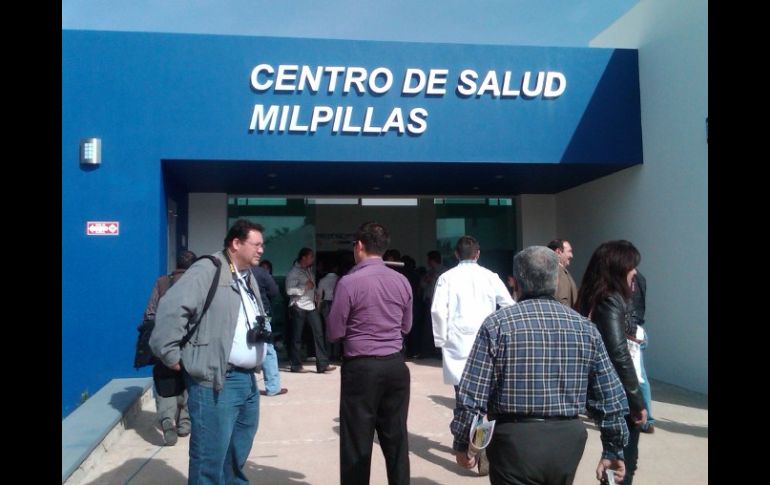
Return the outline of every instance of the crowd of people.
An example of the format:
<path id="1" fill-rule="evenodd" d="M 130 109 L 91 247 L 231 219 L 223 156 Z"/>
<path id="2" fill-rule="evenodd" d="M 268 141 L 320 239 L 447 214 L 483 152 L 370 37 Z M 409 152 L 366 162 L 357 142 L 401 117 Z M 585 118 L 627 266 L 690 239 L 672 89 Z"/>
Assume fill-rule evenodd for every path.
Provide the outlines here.
<path id="1" fill-rule="evenodd" d="M 348 485 L 369 484 L 375 432 L 385 459 L 388 484 L 410 483 L 408 416 L 410 393 L 408 358 L 441 355 L 444 383 L 454 387 L 453 447 L 458 465 L 488 476 L 491 484 L 572 484 L 588 437 L 581 413 L 593 418 L 601 434 L 602 451 L 596 470 L 596 479 L 631 484 L 637 468 L 639 433 L 654 433 L 650 389 L 643 358 L 648 338 L 644 328 L 646 281 L 638 271 L 641 255 L 630 241 L 619 240 L 604 242 L 593 252 L 579 287 L 568 270 L 574 254 L 570 241 L 556 238 L 544 246 L 530 246 L 516 254 L 506 281 L 480 264 L 481 246 L 471 234 L 459 237 L 453 251 L 458 264 L 448 269 L 437 250 L 427 253 L 427 266 L 420 271 L 414 259 L 391 248 L 388 229 L 373 221 L 358 226 L 352 244 L 353 267 L 347 268 L 338 260 L 324 261 L 322 277 L 316 280 L 314 250 L 302 247 L 286 276 L 287 318 L 284 338 L 289 372 L 306 373 L 303 358 L 313 355 L 316 373 L 325 374 L 340 369 L 340 484 Z M 228 231 L 222 248 L 209 259 L 198 259 L 189 251 L 180 252 L 176 271 L 157 280 L 144 314 L 156 320 L 149 344 L 160 365 L 182 374 L 184 393 L 168 398 L 157 397 L 158 423 L 167 445 L 175 445 L 178 436 L 190 435 L 188 484 L 249 483 L 243 470 L 259 425 L 259 398 L 288 394 L 281 383 L 272 317 L 280 290 L 264 252 L 263 226 L 241 218 Z M 472 425 L 494 419 L 496 426 L 489 445 L 482 450 L 468 440 Z M 255 374 L 262 372 L 265 388 L 260 391 Z M 303 331 L 313 336 L 303 352 Z M 190 333 L 190 321 L 200 322 Z"/>

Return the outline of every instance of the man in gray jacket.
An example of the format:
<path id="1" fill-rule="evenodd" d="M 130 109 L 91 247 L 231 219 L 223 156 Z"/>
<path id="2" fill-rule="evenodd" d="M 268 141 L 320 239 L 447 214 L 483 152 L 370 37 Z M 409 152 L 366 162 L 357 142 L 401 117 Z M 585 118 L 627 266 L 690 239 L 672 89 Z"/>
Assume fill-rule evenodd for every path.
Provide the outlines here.
<path id="1" fill-rule="evenodd" d="M 208 260 L 198 261 L 187 270 L 185 277 L 169 289 L 158 306 L 155 325 L 150 342 L 151 350 L 169 369 L 183 371 L 188 395 L 188 406 L 192 425 L 189 447 L 189 484 L 249 483 L 243 471 L 258 425 L 260 397 L 254 374 L 261 365 L 265 349 L 256 332 L 265 318 L 258 287 L 248 269 L 258 264 L 264 250 L 261 225 L 240 218 L 230 229 L 224 241 L 224 250 L 213 255 L 223 263 L 215 296 L 194 333 L 184 346 L 179 348 L 188 330 L 188 324 L 197 320 L 203 309 L 217 267 Z"/>

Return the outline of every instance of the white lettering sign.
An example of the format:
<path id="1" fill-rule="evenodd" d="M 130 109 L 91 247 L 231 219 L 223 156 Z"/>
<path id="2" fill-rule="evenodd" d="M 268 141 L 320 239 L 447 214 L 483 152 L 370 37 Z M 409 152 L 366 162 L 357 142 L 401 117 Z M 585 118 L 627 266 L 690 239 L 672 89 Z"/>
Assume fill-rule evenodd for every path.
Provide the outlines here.
<path id="1" fill-rule="evenodd" d="M 327 103 L 311 106 L 291 103 L 281 105 L 254 103 L 248 129 L 250 133 L 316 133 L 323 129 L 330 133 L 384 135 L 389 133 L 419 135 L 428 130 L 428 108 L 408 102 L 414 97 L 433 98 L 446 96 L 451 73 L 445 68 L 424 69 L 411 67 L 404 69 L 399 93 L 407 106 L 393 106 L 384 109 L 380 106 L 331 106 Z M 257 64 L 250 73 L 251 89 L 258 94 L 269 92 L 299 96 L 306 92 L 314 94 L 321 93 L 349 96 L 382 96 L 392 90 L 395 76 L 390 68 L 380 66 L 370 70 L 359 66 L 313 66 L 289 64 Z M 515 72 L 508 70 L 477 71 L 472 69 L 464 69 L 457 74 L 455 85 L 449 87 L 458 98 L 468 100 L 492 99 L 511 100 L 557 99 L 566 93 L 567 81 L 564 73 L 557 71 L 531 71 Z"/>

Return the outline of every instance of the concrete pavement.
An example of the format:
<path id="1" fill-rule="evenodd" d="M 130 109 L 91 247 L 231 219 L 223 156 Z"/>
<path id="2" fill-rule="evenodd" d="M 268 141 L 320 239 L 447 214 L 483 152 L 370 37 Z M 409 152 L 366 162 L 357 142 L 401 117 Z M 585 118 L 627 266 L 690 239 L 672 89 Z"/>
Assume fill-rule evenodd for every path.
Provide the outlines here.
<path id="1" fill-rule="evenodd" d="M 247 465 L 246 473 L 251 483 L 271 484 L 330 485 L 339 483 L 339 420 L 338 416 L 340 377 L 338 369 L 327 374 L 281 372 L 282 386 L 290 389 L 287 395 L 261 398 L 259 427 Z M 639 467 L 634 484 L 708 484 L 708 397 L 653 380 L 653 414 L 656 419 L 656 433 L 641 435 Z M 408 361 L 411 377 L 411 396 L 409 417 L 411 480 L 412 485 L 487 484 L 489 480 L 456 465 L 451 447 L 452 437 L 449 429 L 454 403 L 453 387 L 442 384 L 441 361 L 428 359 Z M 81 483 L 96 484 L 146 484 L 181 485 L 186 483 L 189 437 L 181 438 L 174 447 L 163 446 L 162 436 L 155 424 L 155 406 L 150 391 L 143 397 L 142 410 L 94 468 L 85 475 Z M 575 485 L 597 485 L 594 472 L 601 450 L 599 434 L 593 423 L 588 422 L 589 437 Z M 376 441 L 373 452 L 371 485 L 387 484 L 384 461 Z M 306 369 L 315 370 L 314 364 L 305 364 Z"/>

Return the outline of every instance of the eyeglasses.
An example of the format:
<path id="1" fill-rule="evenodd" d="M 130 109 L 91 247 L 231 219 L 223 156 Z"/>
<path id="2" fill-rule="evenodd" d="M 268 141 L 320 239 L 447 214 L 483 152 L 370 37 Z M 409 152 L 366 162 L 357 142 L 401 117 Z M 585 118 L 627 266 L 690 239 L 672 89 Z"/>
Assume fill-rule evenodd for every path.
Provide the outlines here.
<path id="1" fill-rule="evenodd" d="M 240 242 L 245 243 L 253 246 L 257 248 L 257 249 L 262 248 L 264 248 L 264 242 L 256 243 L 249 241 L 242 241 Z"/>

